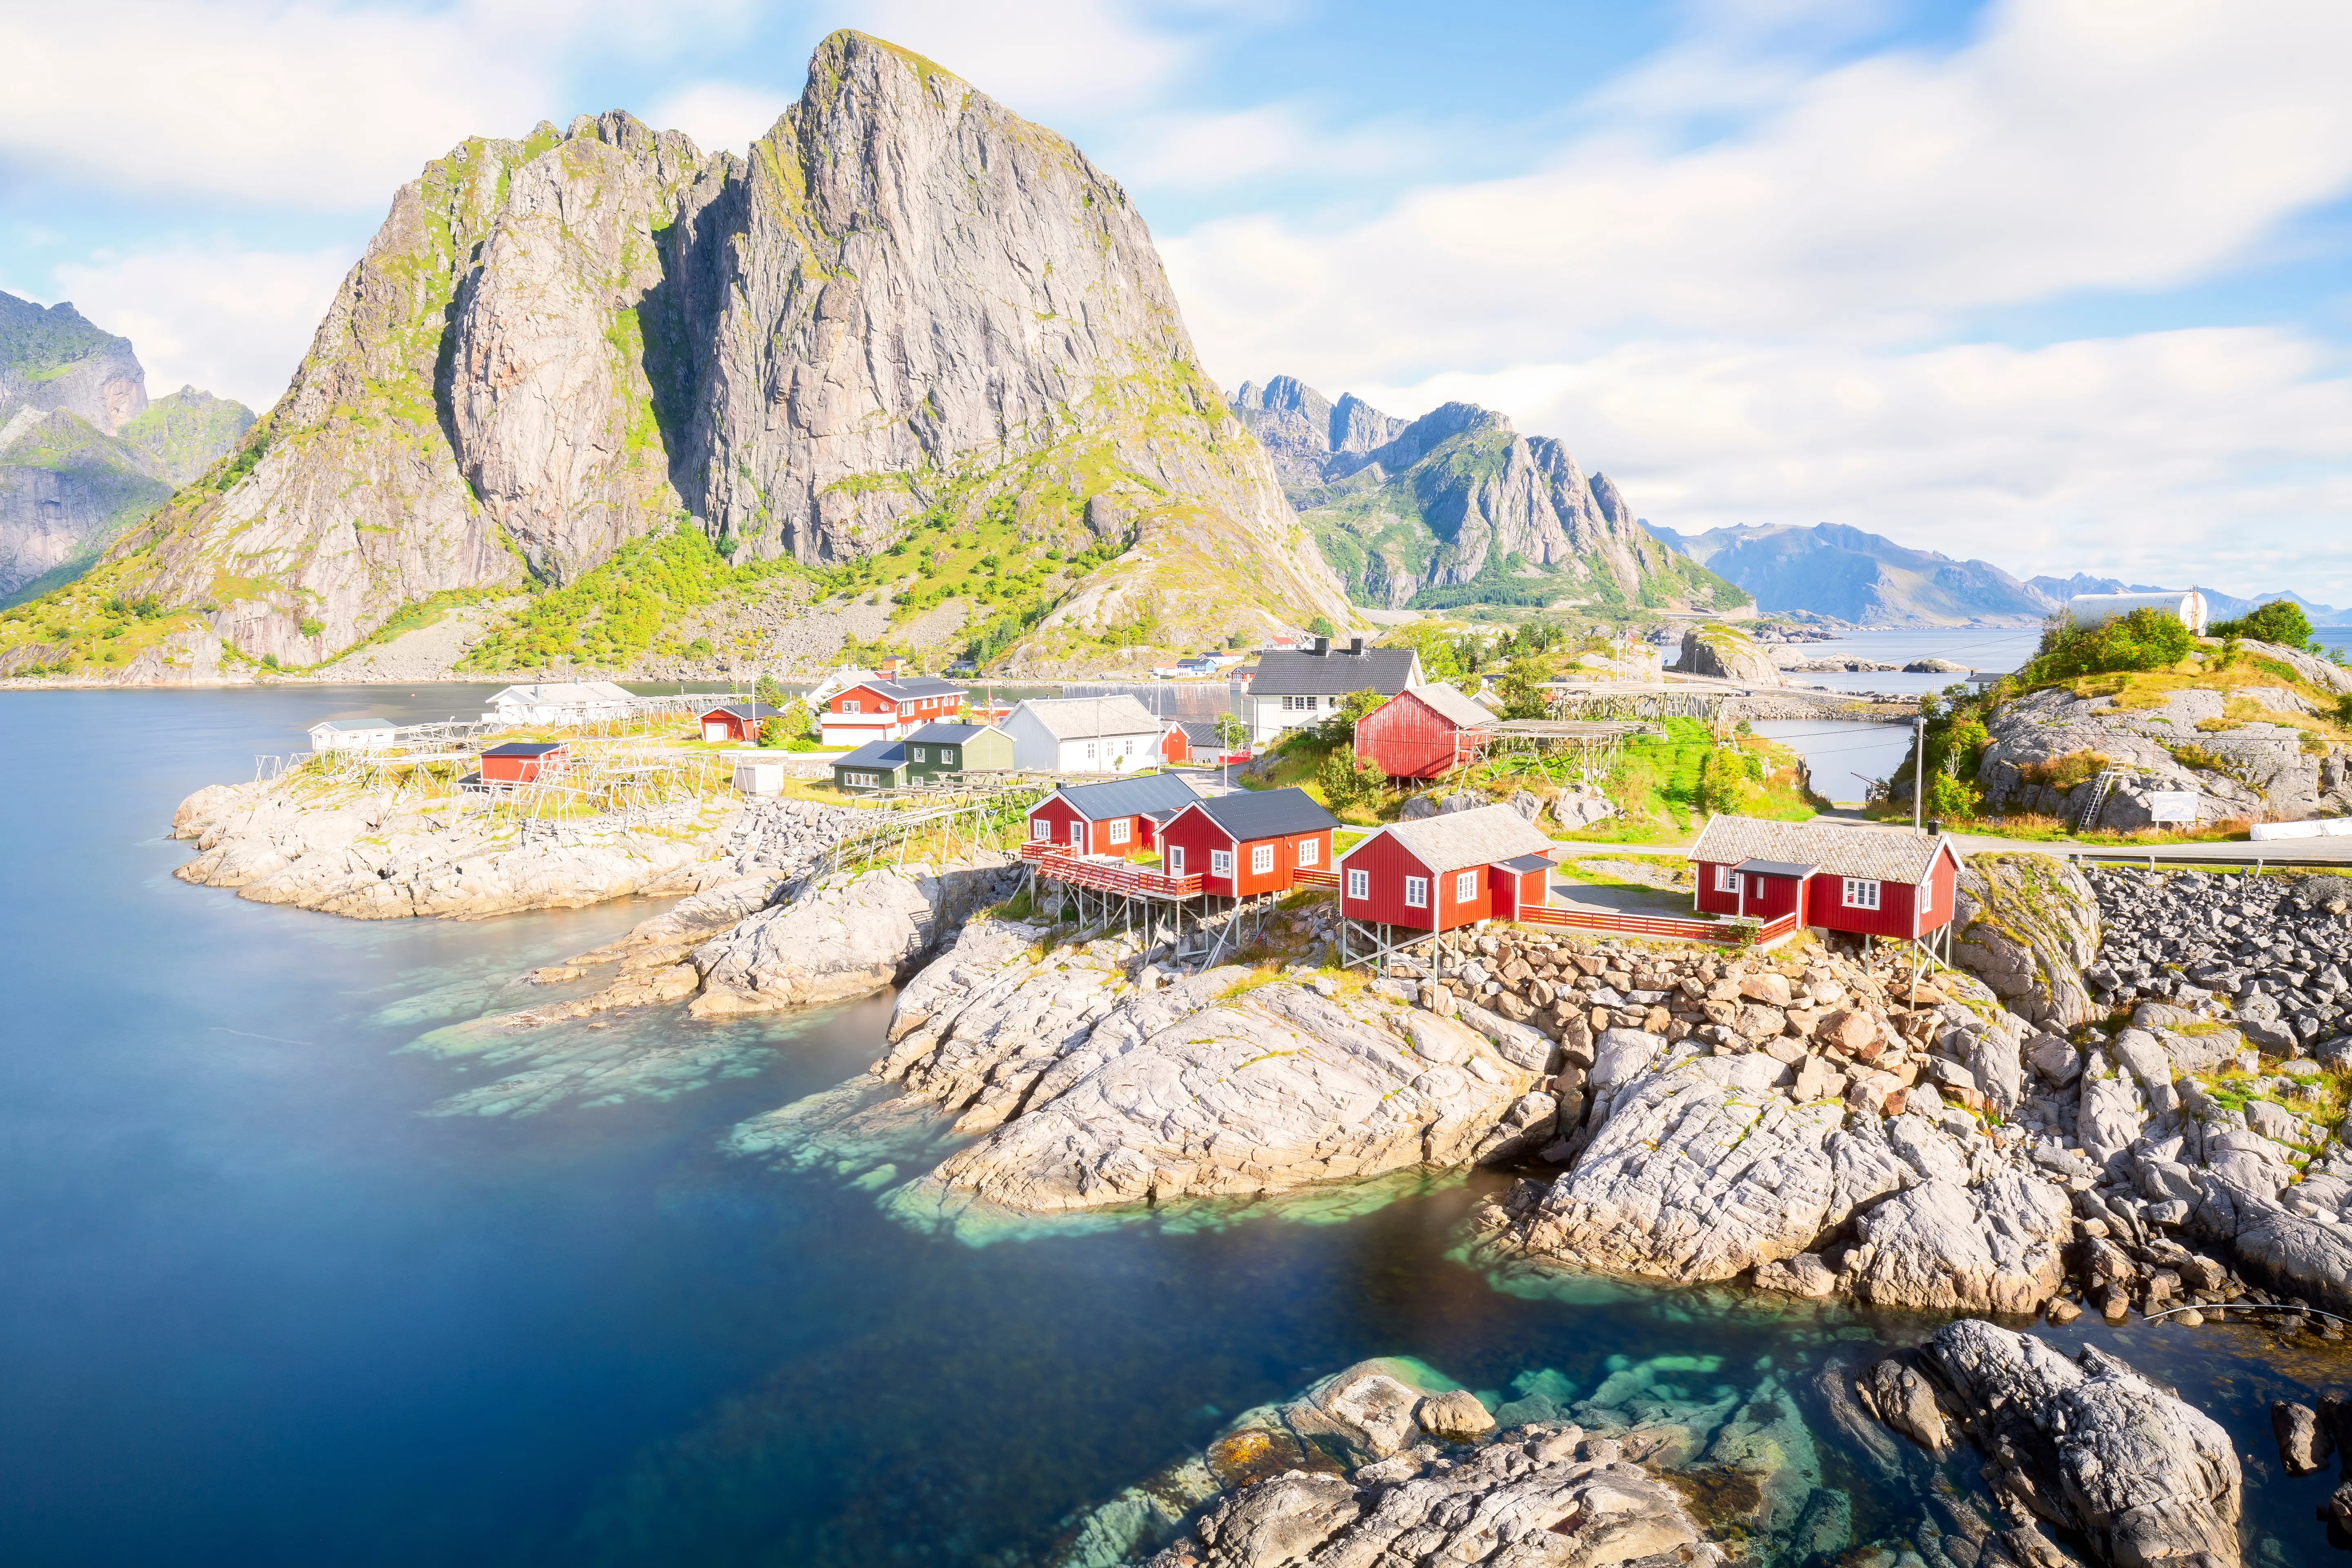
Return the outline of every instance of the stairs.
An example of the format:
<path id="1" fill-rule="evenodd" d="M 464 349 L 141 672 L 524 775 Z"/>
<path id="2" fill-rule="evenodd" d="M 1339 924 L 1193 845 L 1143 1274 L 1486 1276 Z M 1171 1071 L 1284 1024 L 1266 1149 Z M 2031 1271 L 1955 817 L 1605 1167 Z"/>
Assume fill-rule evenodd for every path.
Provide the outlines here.
<path id="1" fill-rule="evenodd" d="M 2094 830 L 2116 782 L 2121 775 L 2121 770 L 2110 768 L 2100 772 L 2088 786 L 2088 793 L 2073 824 L 2073 830 L 2079 834 Z"/>

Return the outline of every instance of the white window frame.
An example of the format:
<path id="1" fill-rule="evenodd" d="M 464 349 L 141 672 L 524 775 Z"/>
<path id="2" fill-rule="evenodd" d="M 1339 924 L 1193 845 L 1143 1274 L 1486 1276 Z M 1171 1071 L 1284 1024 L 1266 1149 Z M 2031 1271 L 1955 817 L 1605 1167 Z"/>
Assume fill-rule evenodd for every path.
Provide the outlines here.
<path id="1" fill-rule="evenodd" d="M 1181 845 L 1169 845 L 1165 851 L 1167 874 L 1173 876 L 1182 876 L 1185 870 L 1185 850 Z"/>
<path id="2" fill-rule="evenodd" d="M 855 714 L 862 711 L 860 700 L 856 699 L 845 699 L 842 703 L 839 711 L 845 714 Z"/>
<path id="3" fill-rule="evenodd" d="M 1455 875 L 1454 901 L 1458 903 L 1473 902 L 1476 896 L 1476 874 L 1475 870 L 1464 870 Z"/>
<path id="4" fill-rule="evenodd" d="M 1114 845 L 1123 845 L 1131 841 L 1131 820 L 1127 818 L 1113 819 L 1108 825 L 1108 840 Z"/>
<path id="5" fill-rule="evenodd" d="M 954 747 L 940 747 L 939 762 L 943 765 L 950 766 L 955 766 L 957 763 Z"/>
<path id="6" fill-rule="evenodd" d="M 912 747 L 912 760 L 917 763 L 925 763 L 929 760 L 926 748 L 919 746 Z"/>
<path id="7" fill-rule="evenodd" d="M 1315 866 L 1319 863 L 1319 840 L 1311 837 L 1300 840 L 1297 847 L 1297 865 L 1301 868 Z"/>
<path id="8" fill-rule="evenodd" d="M 1231 850 L 1212 849 L 1210 853 L 1210 875 L 1230 879 L 1234 872 L 1234 856 Z"/>
<path id="9" fill-rule="evenodd" d="M 1274 870 L 1275 850 L 1271 844 L 1254 846 L 1252 855 L 1252 875 L 1270 874 Z"/>
<path id="10" fill-rule="evenodd" d="M 1424 909 L 1428 907 L 1429 889 L 1429 879 L 1409 876 L 1404 879 L 1404 903 L 1407 908 Z"/>
<path id="11" fill-rule="evenodd" d="M 1087 822 L 1082 818 L 1076 818 L 1069 823 L 1068 842 L 1071 847 L 1083 849 L 1087 842 Z"/>
<path id="12" fill-rule="evenodd" d="M 1721 865 L 1717 868 L 1715 891 L 1738 895 L 1741 890 L 1740 875 L 1736 867 L 1729 865 Z"/>
<path id="13" fill-rule="evenodd" d="M 1854 910 L 1879 910 L 1882 907 L 1882 881 L 1871 879 L 1843 878 L 1842 907 Z"/>
<path id="14" fill-rule="evenodd" d="M 1370 879 L 1368 869 L 1349 868 L 1347 873 L 1347 896 L 1351 899 L 1362 900 L 1370 897 Z"/>
<path id="15" fill-rule="evenodd" d="M 1033 841 L 1043 842 L 1050 842 L 1053 835 L 1052 824 L 1050 820 L 1043 817 L 1033 819 L 1031 826 Z"/>

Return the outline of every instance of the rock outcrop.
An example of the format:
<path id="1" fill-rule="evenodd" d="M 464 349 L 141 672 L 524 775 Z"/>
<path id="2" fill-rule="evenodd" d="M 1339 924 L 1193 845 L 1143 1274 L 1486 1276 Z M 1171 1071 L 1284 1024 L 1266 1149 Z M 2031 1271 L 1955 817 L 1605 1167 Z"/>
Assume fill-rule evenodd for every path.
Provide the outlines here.
<path id="1" fill-rule="evenodd" d="M 2082 871 L 2066 860 L 2037 853 L 1979 853 L 1965 861 L 1958 878 L 1953 928 L 1952 960 L 1981 979 L 2009 1010 L 2036 1025 L 2060 1033 L 2092 1020 L 2096 1014 L 2083 973 L 2100 951 L 2099 901 Z"/>
<path id="2" fill-rule="evenodd" d="M 1768 651 L 1736 628 L 1717 622 L 1685 630 L 1674 671 L 1764 687 L 1780 687 L 1789 682 Z"/>
<path id="3" fill-rule="evenodd" d="M 2096 1561 L 2126 1568 L 2171 1563 L 2186 1568 L 2227 1568 L 2240 1562 L 2241 1469 L 2228 1435 L 2218 1424 L 2110 1354 L 2090 1346 L 2071 1360 L 2042 1341 L 1975 1320 L 1961 1320 L 1941 1329 L 1918 1352 L 1917 1364 L 1948 1405 L 1955 1423 L 1989 1458 L 1985 1478 L 2000 1501 L 2018 1518 L 2035 1518 L 2086 1542 Z M 1941 1412 L 1920 1402 L 1916 1372 L 1882 1363 L 1861 1384 L 1860 1394 L 1892 1426 L 1918 1441 L 1940 1432 Z M 2038 1535 L 2041 1554 L 2007 1553 L 2021 1563 L 2055 1560 L 2055 1542 Z M 1885 1392 L 1903 1390 L 1901 1405 L 1890 1409 Z"/>
<path id="4" fill-rule="evenodd" d="M 1231 406 L 1273 454 L 1286 489 L 1357 602 L 1396 608 L 1424 590 L 1444 590 L 1452 603 L 1471 602 L 1481 584 L 1523 595 L 1531 584 L 1578 602 L 1658 604 L 1730 611 L 1747 603 L 1738 590 L 1658 542 L 1639 522 L 1606 475 L 1586 476 L 1561 444 L 1549 437 L 1518 436 L 1505 416 L 1470 404 L 1450 404 L 1411 422 L 1387 416 L 1349 395 L 1332 405 L 1292 377 L 1278 376 L 1262 387 L 1245 384 Z"/>
<path id="5" fill-rule="evenodd" d="M 1074 633 L 1129 623 L 1148 605 L 1162 626 L 1199 642 L 1346 610 L 1343 595 L 1283 501 L 1271 468 L 1202 370 L 1143 221 L 1124 192 L 1059 135 L 1024 121 L 934 63 L 856 32 L 820 44 L 803 96 L 741 159 L 614 111 L 512 140 L 469 139 L 403 188 L 366 254 L 347 277 L 285 397 L 248 439 L 231 484 L 194 489 L 116 549 L 121 590 L 204 610 L 215 630 L 245 655 L 307 666 L 351 645 L 406 603 L 446 589 L 571 579 L 625 542 L 683 526 L 748 558 L 839 563 L 887 546 L 919 516 L 1016 521 L 1027 538 L 1075 553 L 1106 537 L 1128 552 L 1056 613 Z"/>

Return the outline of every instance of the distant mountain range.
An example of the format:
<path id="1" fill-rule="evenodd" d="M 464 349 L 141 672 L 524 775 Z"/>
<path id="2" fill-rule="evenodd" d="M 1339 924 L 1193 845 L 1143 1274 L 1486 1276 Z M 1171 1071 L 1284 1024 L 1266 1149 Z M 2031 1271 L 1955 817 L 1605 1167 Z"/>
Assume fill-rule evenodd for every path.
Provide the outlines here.
<path id="1" fill-rule="evenodd" d="M 1468 404 L 1449 404 L 1410 422 L 1386 415 L 1349 394 L 1334 403 L 1292 376 L 1276 376 L 1263 385 L 1244 384 L 1230 405 L 1270 455 L 1285 491 L 1356 603 L 1385 608 L 1444 608 L 1471 603 L 1536 605 L 1563 601 L 1585 605 L 1730 610 L 1746 608 L 1748 595 L 1647 532 L 1605 474 L 1585 475 L 1558 440 L 1517 434 L 1505 416 Z"/>
<path id="2" fill-rule="evenodd" d="M 1984 560 L 1958 560 L 1937 552 L 1917 550 L 1848 525 L 1743 525 L 1690 534 L 1644 522 L 1650 533 L 1751 594 L 1764 614 L 1818 616 L 1867 626 L 1925 627 L 1974 623 L 2022 625 L 2038 621 L 2078 594 L 2163 592 L 2164 587 L 2083 574 L 2021 579 Z M 2327 624 L 2342 612 L 2286 592 L 2243 598 L 2200 587 L 2214 620 L 2240 616 L 2263 603 L 2288 597 L 2302 605 L 2315 625 Z"/>
<path id="3" fill-rule="evenodd" d="M 67 302 L 50 308 L 0 292 L 0 605 L 42 592 L 77 577 L 123 528 L 148 514 L 232 447 L 256 418 L 243 405 L 187 387 L 151 403 L 142 369 L 128 341 L 96 327 Z"/>

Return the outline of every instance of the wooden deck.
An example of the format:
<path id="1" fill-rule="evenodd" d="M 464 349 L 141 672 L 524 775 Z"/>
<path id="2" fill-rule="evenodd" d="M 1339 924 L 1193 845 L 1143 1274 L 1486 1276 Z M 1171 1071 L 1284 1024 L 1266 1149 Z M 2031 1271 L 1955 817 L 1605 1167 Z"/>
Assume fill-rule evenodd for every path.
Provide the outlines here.
<path id="1" fill-rule="evenodd" d="M 1542 907 L 1521 910 L 1514 919 L 1518 924 L 1727 945 L 1747 945 L 1751 929 L 1742 923 L 1622 914 L 1591 910 Z M 1758 948 L 1771 945 L 1791 935 L 1797 930 L 1797 918 L 1793 911 L 1753 929 L 1753 942 Z"/>
<path id="2" fill-rule="evenodd" d="M 1039 876 L 1108 893 L 1154 898 L 1186 899 L 1201 896 L 1202 878 L 1199 873 L 1175 877 L 1109 858 L 1071 854 L 1066 847 L 1033 841 L 1021 846 L 1020 855 L 1035 868 Z"/>

